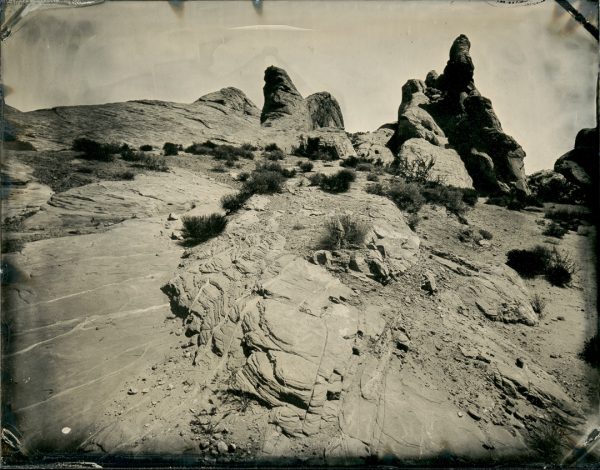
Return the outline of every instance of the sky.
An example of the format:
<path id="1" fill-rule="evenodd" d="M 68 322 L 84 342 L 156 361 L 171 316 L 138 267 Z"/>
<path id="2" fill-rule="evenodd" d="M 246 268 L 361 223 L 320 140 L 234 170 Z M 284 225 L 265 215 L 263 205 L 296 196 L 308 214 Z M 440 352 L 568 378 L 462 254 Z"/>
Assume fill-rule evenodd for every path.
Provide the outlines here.
<path id="1" fill-rule="evenodd" d="M 527 173 L 550 167 L 559 156 L 571 149 L 578 129 L 595 126 L 596 81 L 598 70 L 598 45 L 591 35 L 575 24 L 554 2 L 533 0 L 526 6 L 508 7 L 496 0 L 466 1 L 425 0 L 413 1 L 264 1 L 261 10 L 248 1 L 147 2 L 139 1 L 108 2 L 84 8 L 42 7 L 25 17 L 2 44 L 2 76 L 6 92 L 6 103 L 23 111 L 66 105 L 94 104 L 139 99 L 191 102 L 205 94 L 227 86 L 239 87 L 261 108 L 264 69 L 271 64 L 286 69 L 303 97 L 318 91 L 330 91 L 340 103 L 348 131 L 369 131 L 396 120 L 401 98 L 401 87 L 409 78 L 424 78 L 429 70 L 443 71 L 453 39 L 462 33 L 470 37 L 476 87 L 491 100 L 505 131 L 514 137 L 527 153 L 525 164 Z"/>

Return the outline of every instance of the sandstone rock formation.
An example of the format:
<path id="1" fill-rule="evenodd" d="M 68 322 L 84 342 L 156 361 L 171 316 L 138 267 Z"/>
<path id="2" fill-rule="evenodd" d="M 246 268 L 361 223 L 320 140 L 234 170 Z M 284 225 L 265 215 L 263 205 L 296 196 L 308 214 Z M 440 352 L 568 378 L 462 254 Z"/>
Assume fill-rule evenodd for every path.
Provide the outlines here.
<path id="1" fill-rule="evenodd" d="M 197 103 L 202 103 L 215 106 L 217 110 L 223 107 L 242 115 L 257 116 L 260 116 L 260 111 L 252 101 L 250 101 L 242 91 L 233 87 L 227 87 L 215 92 L 203 96 L 197 100 Z"/>
<path id="2" fill-rule="evenodd" d="M 555 202 L 572 204 L 575 203 L 582 203 L 586 201 L 585 192 L 581 187 L 574 184 L 568 180 L 564 175 L 553 170 L 541 170 L 528 176 L 527 181 L 529 187 L 533 195 L 542 201 L 549 202 Z"/>
<path id="3" fill-rule="evenodd" d="M 273 65 L 265 70 L 265 83 L 263 90 L 265 99 L 261 116 L 261 122 L 263 126 L 302 131 L 308 131 L 324 127 L 331 127 L 343 129 L 344 125 L 343 117 L 337 100 L 327 92 L 316 93 L 304 99 L 296 88 L 286 71 Z"/>
<path id="4" fill-rule="evenodd" d="M 393 162 L 394 156 L 390 149 L 387 147 L 387 143 L 395 132 L 391 129 L 382 127 L 373 132 L 357 133 L 352 135 L 351 140 L 357 155 L 365 160 L 376 161 L 379 159 L 385 164 Z"/>
<path id="5" fill-rule="evenodd" d="M 306 99 L 312 123 L 314 128 L 330 127 L 344 129 L 344 122 L 342 113 L 339 105 L 337 101 L 330 93 L 325 92 L 321 92 L 310 95 Z"/>
<path id="6" fill-rule="evenodd" d="M 503 132 L 500 122 L 494 112 L 490 100 L 481 96 L 473 82 L 474 65 L 469 53 L 470 43 L 466 36 L 460 35 L 452 45 L 449 59 L 443 74 L 438 76 L 435 71 L 428 72 L 426 81 L 410 80 L 403 86 L 402 102 L 398 112 L 398 121 L 395 133 L 387 145 L 396 155 L 405 141 L 412 138 L 421 138 L 434 145 L 443 147 L 448 143 L 458 152 L 472 179 L 476 189 L 486 192 L 507 192 L 513 189 L 524 193 L 528 192 L 523 163 L 525 153 L 515 140 Z"/>
<path id="7" fill-rule="evenodd" d="M 575 142 L 574 149 L 561 156 L 555 163 L 554 168 L 555 171 L 565 176 L 567 180 L 586 191 L 595 190 L 598 184 L 599 161 L 599 140 L 598 127 L 580 130 L 576 137 Z"/>
<path id="8" fill-rule="evenodd" d="M 296 153 L 310 157 L 320 155 L 324 158 L 333 160 L 344 159 L 351 156 L 356 156 L 354 148 L 346 133 L 342 130 L 331 128 L 324 128 L 315 130 L 305 134 L 300 135 Z"/>

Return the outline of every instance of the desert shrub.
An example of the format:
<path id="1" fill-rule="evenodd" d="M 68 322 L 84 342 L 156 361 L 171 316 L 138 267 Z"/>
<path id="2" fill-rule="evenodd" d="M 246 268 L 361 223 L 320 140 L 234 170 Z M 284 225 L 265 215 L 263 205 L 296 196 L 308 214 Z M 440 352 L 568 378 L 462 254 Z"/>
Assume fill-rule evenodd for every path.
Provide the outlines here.
<path id="1" fill-rule="evenodd" d="M 239 147 L 243 150 L 252 152 L 258 150 L 258 149 L 255 145 L 248 143 L 244 143 Z"/>
<path id="2" fill-rule="evenodd" d="M 460 189 L 433 182 L 431 183 L 425 183 L 421 184 L 420 192 L 425 199 L 427 203 L 439 205 L 443 206 L 451 212 L 456 214 L 460 214 L 466 212 L 466 206 L 463 200 L 463 194 Z"/>
<path id="3" fill-rule="evenodd" d="M 587 220 L 590 218 L 590 214 L 586 211 L 578 208 L 557 208 L 555 209 L 549 209 L 545 214 L 545 218 L 546 218 L 567 227 L 572 230 L 577 230 L 577 228 L 583 220 Z"/>
<path id="4" fill-rule="evenodd" d="M 546 269 L 546 279 L 553 285 L 559 287 L 564 287 L 570 284 L 573 275 L 577 269 L 575 263 L 571 260 L 569 256 L 554 249 L 552 253 L 552 258 L 550 266 Z"/>
<path id="5" fill-rule="evenodd" d="M 334 217 L 325 223 L 326 234 L 322 242 L 324 246 L 331 249 L 335 249 L 352 247 L 356 247 L 363 244 L 370 228 L 366 223 L 360 220 L 353 215 L 344 214 Z"/>
<path id="6" fill-rule="evenodd" d="M 512 250 L 507 253 L 507 265 L 512 268 L 525 278 L 530 278 L 544 274 L 551 264 L 553 252 L 549 248 L 539 245 L 538 245 L 532 249 L 518 249 Z"/>
<path id="7" fill-rule="evenodd" d="M 362 162 L 364 163 L 359 163 L 356 167 L 356 171 L 366 172 L 370 172 L 372 169 L 372 164 L 367 162 Z"/>
<path id="8" fill-rule="evenodd" d="M 467 188 L 461 188 L 462 194 L 462 198 L 464 203 L 472 207 L 473 205 L 474 207 L 478 200 L 478 193 L 475 189 Z"/>
<path id="9" fill-rule="evenodd" d="M 531 301 L 531 304 L 533 311 L 541 316 L 542 315 L 544 311 L 546 306 L 546 302 L 545 299 L 538 294 L 536 293 L 533 297 Z"/>
<path id="10" fill-rule="evenodd" d="M 125 180 L 133 180 L 135 177 L 135 173 L 129 170 L 126 170 L 116 175 L 118 179 Z"/>
<path id="11" fill-rule="evenodd" d="M 389 198 L 402 210 L 415 213 L 419 211 L 425 203 L 426 201 L 422 194 L 421 195 L 420 187 L 417 183 L 411 182 L 406 182 L 401 180 L 391 184 L 386 192 L 387 197 Z"/>
<path id="12" fill-rule="evenodd" d="M 379 181 L 379 177 L 377 174 L 373 173 L 369 173 L 367 176 L 367 181 L 374 182 L 375 182 Z"/>
<path id="13" fill-rule="evenodd" d="M 270 151 L 282 151 L 276 143 L 272 143 L 265 146 L 265 151 L 269 152 Z"/>
<path id="14" fill-rule="evenodd" d="M 544 229 L 543 234 L 544 235 L 553 237 L 558 238 L 563 238 L 563 237 L 568 231 L 568 229 L 567 229 L 561 225 L 555 222 L 552 222 Z"/>
<path id="15" fill-rule="evenodd" d="M 325 176 L 321 173 L 316 173 L 308 177 L 311 186 L 320 186 L 320 185 L 322 181 Z"/>
<path id="16" fill-rule="evenodd" d="M 165 156 L 172 156 L 177 155 L 180 148 L 180 145 L 169 142 L 166 142 L 163 146 L 163 152 Z"/>
<path id="17" fill-rule="evenodd" d="M 345 192 L 349 190 L 352 182 L 355 181 L 356 177 L 354 171 L 347 169 L 343 169 L 332 175 L 321 175 L 318 185 L 323 190 L 328 192 L 337 193 Z"/>
<path id="18" fill-rule="evenodd" d="M 143 144 L 145 145 L 141 145 L 139 148 L 140 151 L 149 151 L 153 150 L 153 146 L 148 144 Z"/>
<path id="19" fill-rule="evenodd" d="M 262 153 L 263 157 L 271 161 L 284 160 L 285 156 L 282 150 L 278 149 L 273 150 L 265 151 Z"/>
<path id="20" fill-rule="evenodd" d="M 165 159 L 162 157 L 158 157 L 150 155 L 143 154 L 140 160 L 141 163 L 144 168 L 154 171 L 158 171 L 165 172 L 169 169 Z"/>
<path id="21" fill-rule="evenodd" d="M 249 194 L 273 194 L 281 191 L 282 185 L 284 181 L 284 177 L 279 172 L 267 170 L 262 170 L 253 172 L 250 178 L 243 185 L 242 191 Z"/>
<path id="22" fill-rule="evenodd" d="M 84 153 L 83 154 L 83 158 L 90 160 L 107 161 L 112 161 L 115 157 L 112 155 L 119 153 L 120 147 L 114 144 L 105 144 L 86 138 L 76 138 L 72 144 L 72 150 Z"/>
<path id="23" fill-rule="evenodd" d="M 499 206 L 504 207 L 510 210 L 519 211 L 525 208 L 526 204 L 514 194 L 505 194 L 501 195 L 491 196 L 487 198 L 486 204 Z"/>
<path id="24" fill-rule="evenodd" d="M 388 165 L 387 170 L 390 173 L 403 179 L 408 182 L 423 183 L 433 180 L 432 171 L 435 164 L 435 158 L 418 157 L 414 159 L 407 159 L 396 156 L 393 162 Z"/>
<path id="25" fill-rule="evenodd" d="M 238 175 L 237 179 L 238 181 L 243 182 L 247 181 L 251 175 L 247 172 L 242 172 Z"/>
<path id="26" fill-rule="evenodd" d="M 567 286 L 571 281 L 573 275 L 577 270 L 576 264 L 565 254 L 560 252 L 555 248 L 551 249 L 538 245 L 532 249 L 518 250 L 512 250 L 507 253 L 507 265 L 516 270 L 523 278 L 531 278 L 538 275 L 545 275 L 547 280 L 554 286 L 563 287 Z"/>
<path id="27" fill-rule="evenodd" d="M 458 239 L 462 242 L 466 243 L 473 242 L 477 242 L 483 239 L 483 236 L 477 231 L 470 227 L 460 228 L 458 235 Z"/>
<path id="28" fill-rule="evenodd" d="M 210 141 L 206 141 L 203 143 L 194 143 L 186 148 L 186 152 L 196 155 L 208 155 L 213 157 L 217 160 L 232 161 L 237 161 L 241 158 L 246 159 L 254 159 L 254 155 L 253 151 L 254 147 L 249 144 L 242 144 L 242 146 L 238 147 L 228 144 L 216 144 Z"/>
<path id="29" fill-rule="evenodd" d="M 76 170 L 77 172 L 85 174 L 90 174 L 94 173 L 94 168 L 90 167 L 85 167 L 78 167 Z"/>
<path id="30" fill-rule="evenodd" d="M 221 199 L 221 204 L 224 209 L 229 212 L 234 212 L 240 209 L 249 198 L 251 194 L 244 191 L 240 191 L 233 194 L 224 195 Z"/>
<path id="31" fill-rule="evenodd" d="M 312 162 L 308 161 L 304 162 L 301 162 L 299 165 L 300 170 L 303 172 L 311 172 L 314 166 Z"/>
<path id="32" fill-rule="evenodd" d="M 489 231 L 485 229 L 479 229 L 479 233 L 483 239 L 488 240 L 492 240 L 493 238 L 493 234 Z"/>
<path id="33" fill-rule="evenodd" d="M 280 164 L 276 162 L 267 162 L 263 163 L 259 163 L 256 167 L 255 171 L 259 172 L 263 171 L 267 171 L 274 172 L 278 173 L 285 178 L 291 178 L 295 176 L 296 172 L 294 169 L 289 169 L 284 167 Z"/>
<path id="34" fill-rule="evenodd" d="M 377 182 L 373 184 L 371 184 L 366 186 L 365 191 L 370 194 L 373 194 L 381 196 L 386 196 L 387 192 L 387 187 L 382 184 L 382 183 Z"/>
<path id="35" fill-rule="evenodd" d="M 182 235 L 187 244 L 194 245 L 208 240 L 218 235 L 223 232 L 227 224 L 227 220 L 225 216 L 215 213 L 207 216 L 184 216 L 182 219 L 183 226 Z"/>
<path id="36" fill-rule="evenodd" d="M 579 354 L 579 357 L 592 366 L 596 368 L 600 368 L 600 338 L 597 332 L 596 334 L 585 341 L 583 349 Z"/>
<path id="37" fill-rule="evenodd" d="M 412 212 L 408 214 L 407 219 L 407 223 L 411 230 L 415 231 L 420 221 L 420 217 L 417 212 Z"/>
<path id="38" fill-rule="evenodd" d="M 361 161 L 357 156 L 352 155 L 347 157 L 347 158 L 340 161 L 340 166 L 348 168 L 356 168 L 357 166 Z"/>
<path id="39" fill-rule="evenodd" d="M 211 168 L 211 171 L 218 173 L 225 173 L 228 171 L 226 166 L 222 163 L 218 163 Z"/>
<path id="40" fill-rule="evenodd" d="M 558 463 L 563 453 L 563 449 L 565 438 L 565 433 L 563 429 L 554 423 L 545 423 L 537 428 L 533 429 L 532 433 L 529 438 L 529 444 L 531 448 L 543 458 L 545 463 Z"/>
<path id="41" fill-rule="evenodd" d="M 22 239 L 14 238 L 5 238 L 3 237 L 1 241 L 1 246 L 0 253 L 8 253 L 21 252 L 25 245 Z"/>

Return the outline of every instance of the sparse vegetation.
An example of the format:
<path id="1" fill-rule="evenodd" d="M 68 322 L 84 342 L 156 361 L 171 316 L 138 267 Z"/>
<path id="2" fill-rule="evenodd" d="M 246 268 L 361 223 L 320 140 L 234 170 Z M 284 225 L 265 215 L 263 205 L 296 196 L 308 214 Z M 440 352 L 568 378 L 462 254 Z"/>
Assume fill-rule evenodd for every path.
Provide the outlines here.
<path id="1" fill-rule="evenodd" d="M 9 253 L 20 252 L 24 248 L 25 244 L 22 239 L 12 238 L 6 238 L 2 237 L 1 246 L 1 253 Z"/>
<path id="2" fill-rule="evenodd" d="M 531 305 L 534 312 L 542 316 L 544 312 L 546 305 L 546 300 L 538 294 L 536 293 L 533 297 L 531 301 Z"/>
<path id="3" fill-rule="evenodd" d="M 254 155 L 253 151 L 257 148 L 249 144 L 243 144 L 239 147 L 228 144 L 216 144 L 210 141 L 206 141 L 203 143 L 194 143 L 185 149 L 186 152 L 196 155 L 206 155 L 214 157 L 216 160 L 220 160 L 234 162 L 240 159 L 254 159 Z"/>
<path id="4" fill-rule="evenodd" d="M 299 165 L 299 167 L 302 172 L 308 172 L 312 171 L 313 167 L 314 167 L 313 163 L 309 161 L 304 161 L 306 162 L 301 162 Z"/>
<path id="5" fill-rule="evenodd" d="M 476 230 L 470 227 L 465 227 L 460 229 L 458 234 L 458 238 L 461 242 L 466 243 L 474 242 L 476 243 L 483 239 L 483 237 L 478 230 Z"/>
<path id="6" fill-rule="evenodd" d="M 529 440 L 529 444 L 532 449 L 538 453 L 541 458 L 543 458 L 545 463 L 558 463 L 563 453 L 563 449 L 565 438 L 564 430 L 559 426 L 553 423 L 545 423 L 533 430 Z"/>
<path id="7" fill-rule="evenodd" d="M 140 151 L 151 151 L 153 150 L 153 146 L 148 144 L 143 144 L 145 145 L 141 145 L 139 148 Z"/>
<path id="8" fill-rule="evenodd" d="M 543 234 L 544 235 L 557 238 L 563 238 L 563 237 L 568 231 L 568 229 L 567 229 L 561 225 L 555 222 L 552 222 L 544 229 Z"/>
<path id="9" fill-rule="evenodd" d="M 292 153 L 295 155 L 309 158 L 311 160 L 320 160 L 329 161 L 338 160 L 339 158 L 338 152 L 334 145 L 330 145 L 321 141 L 321 137 L 308 137 L 306 141 L 301 143 Z"/>
<path id="10" fill-rule="evenodd" d="M 577 208 L 555 208 L 547 210 L 544 217 L 565 227 L 572 230 L 576 230 L 581 223 L 581 222 L 590 218 L 590 213 L 583 209 Z"/>
<path id="11" fill-rule="evenodd" d="M 519 211 L 528 206 L 543 207 L 543 202 L 538 199 L 534 196 L 529 195 L 525 195 L 520 192 L 513 191 L 509 194 L 506 194 L 491 196 L 487 199 L 486 204 L 494 205 L 506 208 L 510 210 Z"/>
<path id="12" fill-rule="evenodd" d="M 489 231 L 485 229 L 481 229 L 480 227 L 479 232 L 480 236 L 481 235 L 483 239 L 488 240 L 492 240 L 493 238 L 493 234 Z"/>
<path id="13" fill-rule="evenodd" d="M 250 196 L 249 194 L 241 191 L 236 193 L 226 195 L 221 198 L 221 206 L 229 213 L 234 212 L 240 209 Z"/>
<path id="14" fill-rule="evenodd" d="M 135 176 L 135 173 L 129 170 L 126 170 L 116 175 L 118 179 L 125 180 L 134 180 Z"/>
<path id="15" fill-rule="evenodd" d="M 270 150 L 265 150 L 262 155 L 268 160 L 273 161 L 284 160 L 285 156 L 285 155 L 282 150 L 278 149 Z"/>
<path id="16" fill-rule="evenodd" d="M 573 275 L 577 270 L 576 265 L 567 254 L 559 252 L 556 248 L 552 249 L 539 245 L 531 249 L 519 250 L 512 250 L 507 253 L 507 265 L 516 270 L 523 278 L 530 278 L 540 275 L 545 275 L 547 280 L 554 286 L 563 287 L 567 286 L 571 281 Z"/>
<path id="17" fill-rule="evenodd" d="M 163 152 L 165 156 L 173 156 L 178 154 L 179 150 L 183 150 L 182 149 L 181 145 L 175 144 L 170 142 L 166 142 L 163 146 Z"/>
<path id="18" fill-rule="evenodd" d="M 183 224 L 182 235 L 187 245 L 195 245 L 206 241 L 217 236 L 224 231 L 227 224 L 227 220 L 225 216 L 215 213 L 207 216 L 184 216 L 182 219 Z"/>
<path id="19" fill-rule="evenodd" d="M 357 247 L 363 244 L 370 228 L 366 223 L 360 220 L 353 215 L 343 214 L 332 218 L 325 224 L 326 232 L 323 241 L 323 246 L 332 249 Z"/>
<path id="20" fill-rule="evenodd" d="M 114 160 L 114 155 L 119 153 L 121 149 L 118 144 L 105 144 L 86 138 L 78 138 L 73 141 L 72 150 L 84 153 L 82 157 L 89 160 L 106 161 L 110 161 Z"/>
<path id="21" fill-rule="evenodd" d="M 435 158 L 430 158 L 420 157 L 410 160 L 396 156 L 393 162 L 387 167 L 387 171 L 392 174 L 400 177 L 404 180 L 411 183 L 420 183 L 422 184 L 433 180 L 432 171 L 435 164 Z"/>
<path id="22" fill-rule="evenodd" d="M 276 143 L 272 143 L 265 146 L 265 151 L 269 152 L 272 151 L 282 151 Z"/>
<path id="23" fill-rule="evenodd" d="M 600 368 L 600 338 L 597 332 L 596 334 L 585 341 L 583 350 L 580 352 L 579 357 L 592 366 L 596 368 Z"/>
<path id="24" fill-rule="evenodd" d="M 369 173 L 367 176 L 367 181 L 373 182 L 377 182 L 379 181 L 379 177 L 377 174 L 373 173 Z"/>
<path id="25" fill-rule="evenodd" d="M 408 214 L 407 219 L 407 223 L 411 230 L 415 231 L 420 221 L 420 217 L 418 213 L 413 212 Z"/>
<path id="26" fill-rule="evenodd" d="M 356 178 L 354 171 L 347 169 L 343 169 L 332 175 L 327 176 L 320 173 L 312 176 L 310 179 L 311 185 L 318 185 L 323 190 L 328 192 L 337 193 L 345 192 L 349 190 L 352 182 L 354 182 Z"/>

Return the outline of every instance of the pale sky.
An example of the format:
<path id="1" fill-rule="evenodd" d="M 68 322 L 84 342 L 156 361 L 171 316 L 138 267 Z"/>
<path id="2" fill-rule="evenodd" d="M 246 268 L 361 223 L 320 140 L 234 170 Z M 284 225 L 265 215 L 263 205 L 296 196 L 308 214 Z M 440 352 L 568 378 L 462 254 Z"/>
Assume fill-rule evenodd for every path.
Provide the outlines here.
<path id="1" fill-rule="evenodd" d="M 475 84 L 483 95 L 490 98 L 506 132 L 514 137 L 528 153 L 525 162 L 527 173 L 551 166 L 560 155 L 571 149 L 578 129 L 595 126 L 596 75 L 598 70 L 597 42 L 580 27 L 565 29 L 569 18 L 551 1 L 520 7 L 502 7 L 495 0 L 470 2 L 464 1 L 265 1 L 261 13 L 248 0 L 224 2 L 166 2 L 118 1 L 90 7 L 41 9 L 32 13 L 13 29 L 13 33 L 2 45 L 2 75 L 7 88 L 6 103 L 23 111 L 62 105 L 94 104 L 146 98 L 189 103 L 205 94 L 230 85 L 241 89 L 261 108 L 264 69 L 271 64 L 285 68 L 303 96 L 320 91 L 330 91 L 340 103 L 348 131 L 369 131 L 396 119 L 403 84 L 410 78 L 424 79 L 429 70 L 443 71 L 453 39 L 463 32 L 472 40 L 471 54 L 475 65 Z"/>

